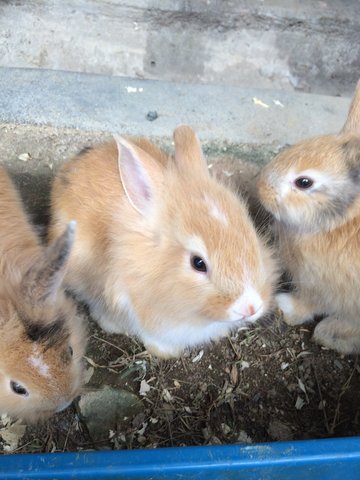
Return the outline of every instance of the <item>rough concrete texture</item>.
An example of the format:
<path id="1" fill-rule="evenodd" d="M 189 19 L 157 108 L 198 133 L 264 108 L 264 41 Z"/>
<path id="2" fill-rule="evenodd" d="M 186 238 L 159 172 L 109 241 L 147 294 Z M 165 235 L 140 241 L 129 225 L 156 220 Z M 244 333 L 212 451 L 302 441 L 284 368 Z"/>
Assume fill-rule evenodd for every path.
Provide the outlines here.
<path id="1" fill-rule="evenodd" d="M 48 216 L 49 192 L 51 179 L 58 166 L 83 148 L 109 138 L 113 132 L 130 135 L 145 135 L 167 150 L 172 150 L 172 131 L 180 123 L 190 123 L 198 132 L 211 167 L 215 173 L 231 179 L 241 191 L 252 197 L 253 179 L 257 168 L 274 156 L 283 146 L 313 135 L 338 131 L 344 122 L 350 99 L 343 98 L 268 90 L 242 89 L 238 87 L 194 85 L 54 71 L 17 69 L 0 69 L 0 157 L 0 161 L 13 173 L 36 223 L 46 224 Z M 157 118 L 151 122 L 147 118 L 148 111 L 157 113 Z"/>
<path id="2" fill-rule="evenodd" d="M 9 67 L 41 68 L 175 81 L 225 84 L 238 86 L 298 90 L 335 95 L 350 95 L 359 76 L 360 66 L 360 10 L 358 0 L 256 0 L 252 1 L 214 0 L 81 0 L 29 1 L 8 0 L 0 3 L 0 66 Z"/>
<path id="3" fill-rule="evenodd" d="M 351 99 L 310 94 L 258 89 L 243 89 L 238 87 L 176 83 L 64 72 L 16 69 L 0 69 L 0 121 L 13 123 L 44 124 L 59 128 L 77 128 L 81 130 L 119 132 L 123 134 L 142 135 L 153 137 L 170 138 L 175 127 L 182 123 L 190 124 L 197 130 L 202 140 L 208 142 L 218 141 L 233 144 L 266 144 L 276 147 L 311 136 L 339 131 L 345 119 Z M 148 112 L 157 112 L 153 121 L 147 119 Z"/>

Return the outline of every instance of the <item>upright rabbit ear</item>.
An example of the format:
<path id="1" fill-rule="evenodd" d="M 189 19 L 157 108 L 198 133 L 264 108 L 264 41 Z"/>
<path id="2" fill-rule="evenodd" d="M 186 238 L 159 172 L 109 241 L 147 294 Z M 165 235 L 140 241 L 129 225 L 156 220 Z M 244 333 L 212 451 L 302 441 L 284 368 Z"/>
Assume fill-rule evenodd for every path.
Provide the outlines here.
<path id="1" fill-rule="evenodd" d="M 174 130 L 175 153 L 175 162 L 181 170 L 185 168 L 185 169 L 194 173 L 194 174 L 209 175 L 207 164 L 203 154 L 199 139 L 195 132 L 187 125 L 180 125 Z"/>
<path id="2" fill-rule="evenodd" d="M 75 234 L 76 222 L 72 220 L 68 225 L 65 232 L 55 241 L 46 248 L 41 257 L 28 271 L 24 276 L 22 280 L 22 291 L 25 297 L 30 303 L 34 305 L 54 302 L 64 277 L 68 259 L 70 254 L 74 239 Z"/>
<path id="3" fill-rule="evenodd" d="M 347 119 L 342 129 L 342 132 L 352 132 L 357 133 L 360 137 L 360 80 L 359 80 L 351 103 Z"/>
<path id="4" fill-rule="evenodd" d="M 155 193 L 163 181 L 163 172 L 159 163 L 145 152 L 133 145 L 122 137 L 114 135 L 118 150 L 118 163 L 120 178 L 127 198 L 132 207 L 142 215 L 146 215 L 153 204 Z"/>

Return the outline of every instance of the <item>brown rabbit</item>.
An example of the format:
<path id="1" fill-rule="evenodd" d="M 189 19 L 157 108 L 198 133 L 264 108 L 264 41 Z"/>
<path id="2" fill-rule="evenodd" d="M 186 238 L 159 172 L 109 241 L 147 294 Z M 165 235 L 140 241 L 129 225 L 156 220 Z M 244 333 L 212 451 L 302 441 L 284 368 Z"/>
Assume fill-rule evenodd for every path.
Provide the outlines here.
<path id="1" fill-rule="evenodd" d="M 61 285 L 74 237 L 75 222 L 69 223 L 60 237 L 46 248 L 41 245 L 34 228 L 29 222 L 25 213 L 19 196 L 5 170 L 0 167 L 0 366 L 0 412 L 32 421 L 47 417 L 67 407 L 79 392 L 82 380 L 82 357 L 86 342 L 82 319 L 78 316 L 76 307 L 72 300 L 66 297 Z"/>
<path id="2" fill-rule="evenodd" d="M 325 314 L 326 318 L 317 325 L 314 332 L 314 339 L 324 346 L 346 354 L 360 352 L 360 85 L 359 81 L 346 122 L 340 134 L 319 137 L 301 142 L 281 153 L 262 170 L 258 184 L 260 198 L 265 208 L 274 215 L 279 247 L 285 269 L 289 271 L 293 280 L 294 292 L 277 294 L 277 301 L 287 323 L 295 325 L 311 320 L 318 314 Z"/>
<path id="3" fill-rule="evenodd" d="M 180 126 L 174 131 L 175 157 L 169 157 L 145 138 L 131 141 L 118 137 L 114 141 L 87 150 L 65 165 L 56 176 L 52 191 L 52 220 L 50 238 L 56 237 L 70 219 L 77 219 L 78 230 L 65 281 L 67 286 L 89 304 L 93 316 L 106 331 L 138 335 L 149 351 L 163 357 L 179 356 L 184 349 L 227 335 L 233 329 L 243 327 L 259 318 L 268 311 L 272 297 L 275 274 L 274 264 L 270 252 L 256 232 L 243 201 L 228 189 L 210 176 L 197 136 L 188 126 Z"/>

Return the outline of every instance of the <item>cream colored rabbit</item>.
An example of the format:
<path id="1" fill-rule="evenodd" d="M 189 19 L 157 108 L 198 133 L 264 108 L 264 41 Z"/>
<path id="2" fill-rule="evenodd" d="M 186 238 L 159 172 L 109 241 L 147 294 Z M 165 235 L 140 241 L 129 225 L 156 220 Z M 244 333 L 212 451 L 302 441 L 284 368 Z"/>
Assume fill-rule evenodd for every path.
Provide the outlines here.
<path id="1" fill-rule="evenodd" d="M 142 340 L 149 351 L 161 357 L 178 356 L 186 348 L 220 338 L 239 326 L 243 327 L 256 320 L 268 311 L 272 297 L 275 278 L 275 268 L 270 252 L 255 230 L 244 202 L 228 189 L 210 176 L 197 136 L 188 126 L 180 126 L 174 131 L 175 158 L 169 157 L 147 140 L 141 139 L 131 141 L 118 137 L 113 141 L 87 150 L 62 167 L 55 178 L 52 193 L 52 224 L 50 230 L 51 238 L 57 237 L 71 218 L 77 219 L 78 230 L 65 281 L 68 287 L 89 304 L 93 316 L 107 332 L 124 332 L 136 335 Z"/>
<path id="2" fill-rule="evenodd" d="M 273 214 L 284 268 L 291 273 L 295 290 L 290 293 L 281 293 L 277 295 L 278 306 L 283 310 L 286 322 L 295 325 L 311 320 L 318 314 L 325 314 L 326 318 L 317 325 L 314 332 L 315 340 L 325 346 L 343 353 L 360 353 L 360 85 L 359 81 L 346 122 L 340 134 L 322 136 L 301 142 L 281 153 L 262 170 L 258 185 L 260 198 L 265 208 Z"/>
<path id="3" fill-rule="evenodd" d="M 43 248 L 33 227 L 28 221 L 18 194 L 4 169 L 0 167 L 0 365 L 0 414 L 4 413 L 30 421 L 45 418 L 67 407 L 79 393 L 82 381 L 82 364 L 81 360 L 86 344 L 86 339 L 82 321 L 72 300 L 66 297 L 61 285 L 74 236 L 75 222 L 65 225 L 62 233 L 49 247 Z"/>

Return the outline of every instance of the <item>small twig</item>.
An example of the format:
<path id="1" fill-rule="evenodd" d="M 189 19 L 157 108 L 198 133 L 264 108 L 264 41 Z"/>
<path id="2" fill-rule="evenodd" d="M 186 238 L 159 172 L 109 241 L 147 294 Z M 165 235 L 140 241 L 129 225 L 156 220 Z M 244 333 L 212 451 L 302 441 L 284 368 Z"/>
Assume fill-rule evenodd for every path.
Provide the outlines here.
<path id="1" fill-rule="evenodd" d="M 328 433 L 330 433 L 330 429 L 328 420 L 326 412 L 325 404 L 323 398 L 322 393 L 315 366 L 313 364 L 312 366 L 317 386 L 318 392 L 319 392 L 320 400 L 322 405 L 322 409 L 323 413 L 325 426 Z"/>
<path id="2" fill-rule="evenodd" d="M 183 357 L 179 357 L 181 358 L 181 362 L 185 372 L 188 373 L 188 369 Z"/>
<path id="3" fill-rule="evenodd" d="M 337 425 L 337 422 L 339 415 L 341 404 L 341 399 L 348 389 L 351 381 L 356 369 L 355 365 L 350 375 L 342 387 L 339 395 L 338 400 L 336 407 L 335 412 L 331 426 L 330 433 L 333 434 L 335 429 Z"/>
<path id="4" fill-rule="evenodd" d="M 93 334 L 91 337 L 112 347 L 120 351 L 120 352 L 128 357 L 130 357 L 129 356 L 128 352 L 127 352 L 118 346 L 114 344 L 113 343 L 106 340 L 97 336 L 98 335 Z"/>
<path id="5" fill-rule="evenodd" d="M 241 356 L 237 350 L 236 349 L 230 337 L 227 337 L 229 343 L 235 355 L 237 360 L 238 360 L 242 357 Z"/>
<path id="6" fill-rule="evenodd" d="M 72 428 L 73 423 L 71 423 L 71 424 L 67 432 L 67 433 L 63 447 L 62 452 L 65 452 L 67 445 L 70 434 L 70 432 Z"/>

